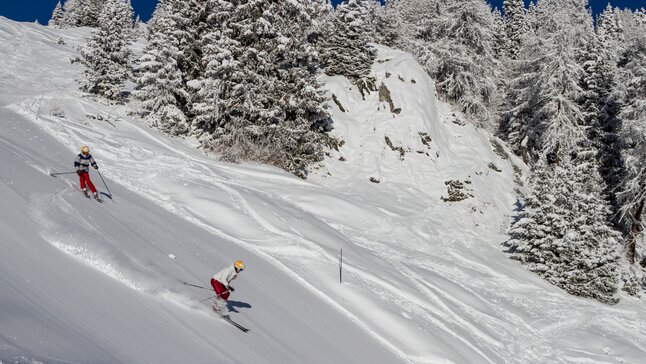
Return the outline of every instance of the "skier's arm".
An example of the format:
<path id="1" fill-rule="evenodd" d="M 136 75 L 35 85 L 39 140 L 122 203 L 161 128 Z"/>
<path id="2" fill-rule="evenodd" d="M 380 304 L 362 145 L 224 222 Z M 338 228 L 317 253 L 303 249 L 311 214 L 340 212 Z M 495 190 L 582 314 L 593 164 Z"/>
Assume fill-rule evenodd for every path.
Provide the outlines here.
<path id="1" fill-rule="evenodd" d="M 80 169 L 81 164 L 80 163 L 81 159 L 79 154 L 76 158 L 75 163 L 74 161 L 75 170 L 78 172 Z"/>
<path id="2" fill-rule="evenodd" d="M 92 166 L 93 167 L 96 169 L 98 169 L 98 166 L 93 157 L 90 157 L 90 163 Z"/>
<path id="3" fill-rule="evenodd" d="M 232 287 L 230 285 L 231 281 L 235 278 L 235 275 L 233 269 L 226 274 L 225 279 L 226 283 L 225 281 L 224 284 L 227 289 L 228 290 L 233 291 Z"/>

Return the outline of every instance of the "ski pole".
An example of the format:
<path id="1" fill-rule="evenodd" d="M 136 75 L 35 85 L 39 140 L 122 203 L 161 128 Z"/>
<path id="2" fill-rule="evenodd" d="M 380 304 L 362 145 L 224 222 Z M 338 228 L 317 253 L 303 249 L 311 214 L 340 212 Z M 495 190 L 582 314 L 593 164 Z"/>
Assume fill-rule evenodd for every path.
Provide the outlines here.
<path id="1" fill-rule="evenodd" d="M 62 172 L 54 173 L 50 173 L 50 176 L 55 177 L 59 175 L 71 174 L 75 174 L 78 172 L 74 171 L 72 172 Z"/>
<path id="2" fill-rule="evenodd" d="M 96 170 L 100 177 L 105 187 L 109 194 L 111 199 L 112 199 L 112 195 L 100 172 L 99 172 L 97 168 Z"/>
<path id="3" fill-rule="evenodd" d="M 206 287 L 198 285 L 192 284 L 182 281 L 183 284 L 186 285 L 194 287 L 199 288 L 206 290 L 213 291 L 215 292 L 215 290 L 211 288 Z M 228 289 L 224 292 L 228 292 L 230 290 Z"/>
<path id="4" fill-rule="evenodd" d="M 213 289 L 202 286 L 197 285 L 188 283 L 183 281 L 181 282 L 185 285 L 186 285 L 207 290 L 211 291 L 215 291 Z"/>
<path id="5" fill-rule="evenodd" d="M 218 297 L 220 295 L 214 295 L 216 296 L 211 296 L 205 299 L 198 301 L 201 302 L 199 303 L 204 302 L 211 299 Z"/>
<path id="6" fill-rule="evenodd" d="M 197 285 L 192 284 L 185 282 L 181 282 L 185 285 L 194 287 L 215 292 L 213 289 Z M 199 302 L 203 302 L 216 297 L 220 296 L 225 293 L 230 291 L 228 289 L 223 292 L 199 301 Z"/>
<path id="7" fill-rule="evenodd" d="M 224 292 L 217 294 L 213 296 L 211 296 L 205 299 L 199 301 L 199 302 L 203 302 L 222 295 L 225 293 L 229 292 L 229 290 L 225 290 Z"/>

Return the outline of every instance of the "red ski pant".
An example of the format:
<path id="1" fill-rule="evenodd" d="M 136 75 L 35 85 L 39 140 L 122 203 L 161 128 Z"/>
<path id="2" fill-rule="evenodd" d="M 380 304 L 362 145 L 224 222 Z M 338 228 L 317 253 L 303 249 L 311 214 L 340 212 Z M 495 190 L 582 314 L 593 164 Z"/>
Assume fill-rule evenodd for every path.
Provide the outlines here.
<path id="1" fill-rule="evenodd" d="M 79 175 L 81 189 L 85 189 L 87 183 L 87 185 L 93 193 L 96 193 L 97 191 L 95 187 L 90 179 L 89 174 L 88 172 L 84 172 Z"/>
<path id="2" fill-rule="evenodd" d="M 225 287 L 222 283 L 212 278 L 210 283 L 215 291 L 219 298 L 221 298 L 226 301 L 230 297 L 230 293 Z"/>

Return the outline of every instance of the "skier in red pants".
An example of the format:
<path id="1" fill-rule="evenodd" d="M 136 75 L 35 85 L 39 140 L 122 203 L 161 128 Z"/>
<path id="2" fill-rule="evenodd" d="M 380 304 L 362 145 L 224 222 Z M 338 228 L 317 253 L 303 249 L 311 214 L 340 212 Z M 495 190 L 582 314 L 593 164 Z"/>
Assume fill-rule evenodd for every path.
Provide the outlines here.
<path id="1" fill-rule="evenodd" d="M 84 145 L 81 149 L 81 153 L 77 157 L 74 163 L 75 168 L 80 180 L 80 186 L 85 196 L 89 198 L 90 196 L 87 191 L 86 185 L 90 188 L 96 200 L 100 200 L 99 196 L 95 187 L 90 179 L 89 172 L 89 167 L 90 165 L 97 170 L 99 168 L 97 164 L 92 156 L 89 152 L 89 147 Z"/>
<path id="2" fill-rule="evenodd" d="M 217 295 L 216 300 L 213 304 L 213 308 L 219 312 L 221 312 L 226 307 L 226 303 L 230 295 L 230 292 L 234 292 L 234 288 L 229 283 L 236 278 L 239 272 L 243 271 L 245 266 L 244 266 L 243 262 L 238 260 L 231 266 L 225 268 L 213 276 L 210 282 Z"/>

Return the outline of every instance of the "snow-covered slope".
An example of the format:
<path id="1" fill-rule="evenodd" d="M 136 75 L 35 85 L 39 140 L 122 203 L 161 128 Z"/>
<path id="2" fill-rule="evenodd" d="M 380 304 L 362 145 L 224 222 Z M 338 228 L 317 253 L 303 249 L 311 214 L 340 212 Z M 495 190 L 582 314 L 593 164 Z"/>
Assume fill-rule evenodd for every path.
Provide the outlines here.
<path id="1" fill-rule="evenodd" d="M 614 308 L 569 296 L 511 262 L 499 247 L 515 207 L 513 162 L 496 154 L 488 136 L 472 127 L 459 125 L 459 118 L 434 97 L 433 83 L 409 55 L 381 47 L 373 72 L 378 84 L 388 87 L 396 114 L 376 91 L 363 97 L 347 80 L 336 78 L 325 80 L 346 112 L 333 104 L 337 135 L 346 142 L 307 182 L 267 166 L 226 164 L 196 149 L 194 141 L 169 138 L 128 116 L 128 106 L 104 105 L 75 90 L 80 68 L 69 61 L 88 29 L 62 31 L 0 19 L 0 39 L 5 49 L 0 58 L 0 362 L 158 363 L 396 363 L 401 362 L 452 363 L 639 362 L 646 352 L 646 329 L 638 319 L 646 314 L 642 301 L 627 298 Z M 202 301 L 210 293 L 183 285 L 181 280 L 205 286 L 213 273 L 238 258 L 248 265 L 233 286 L 232 317 L 252 330 L 245 335 L 215 317 Z M 70 171 L 79 146 L 89 144 L 115 200 L 99 204 L 80 195 L 75 174 L 51 178 L 49 172 Z M 471 198 L 458 202 L 444 202 L 448 180 L 460 181 Z M 338 253 L 344 248 L 343 284 L 339 283 Z M 106 191 L 98 175 L 91 173 L 96 185 Z"/>

